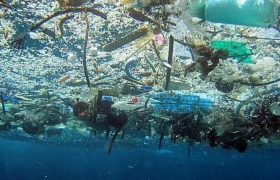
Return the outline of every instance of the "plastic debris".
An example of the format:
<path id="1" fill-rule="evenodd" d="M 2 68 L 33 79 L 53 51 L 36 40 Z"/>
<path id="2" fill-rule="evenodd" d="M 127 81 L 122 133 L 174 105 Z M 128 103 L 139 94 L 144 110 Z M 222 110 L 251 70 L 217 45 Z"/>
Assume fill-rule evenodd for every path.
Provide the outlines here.
<path id="1" fill-rule="evenodd" d="M 214 105 L 214 101 L 208 98 L 204 98 L 205 94 L 199 93 L 186 93 L 170 91 L 171 92 L 162 92 L 154 93 L 150 95 L 151 101 L 151 105 L 158 111 L 162 111 L 162 110 L 179 113 L 188 113 L 200 110 L 208 110 Z"/>

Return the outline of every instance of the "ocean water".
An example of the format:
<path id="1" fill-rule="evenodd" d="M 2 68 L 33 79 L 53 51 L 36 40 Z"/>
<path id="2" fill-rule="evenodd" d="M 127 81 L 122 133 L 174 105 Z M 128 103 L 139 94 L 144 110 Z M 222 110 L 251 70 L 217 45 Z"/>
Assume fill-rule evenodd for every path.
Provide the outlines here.
<path id="1" fill-rule="evenodd" d="M 1 179 L 10 180 L 41 180 L 45 179 L 56 180 L 66 179 L 71 180 L 121 180 L 125 179 L 146 180 L 180 180 L 189 179 L 200 180 L 204 179 L 253 180 L 271 180 L 280 178 L 279 170 L 280 164 L 279 148 L 263 149 L 265 148 L 253 149 L 249 149 L 245 153 L 241 154 L 236 151 L 231 151 L 199 145 L 191 147 L 191 156 L 188 159 L 186 145 L 182 143 L 167 149 L 157 150 L 157 148 L 115 148 L 111 155 L 107 155 L 105 148 L 93 148 L 63 147 L 44 145 L 38 145 L 27 142 L 19 142 L 0 139 L 0 175 Z"/>

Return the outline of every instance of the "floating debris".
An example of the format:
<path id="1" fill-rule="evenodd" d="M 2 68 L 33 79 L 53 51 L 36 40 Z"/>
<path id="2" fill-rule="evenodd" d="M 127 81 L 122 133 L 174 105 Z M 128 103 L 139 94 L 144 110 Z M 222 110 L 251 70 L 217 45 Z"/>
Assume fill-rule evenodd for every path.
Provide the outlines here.
<path id="1" fill-rule="evenodd" d="M 172 62 L 173 56 L 174 40 L 173 36 L 170 36 L 169 41 L 169 47 L 168 58 L 168 62 L 166 63 L 167 65 L 167 72 L 166 77 L 165 90 L 167 90 L 169 85 L 171 73 Z"/>
<path id="2" fill-rule="evenodd" d="M 105 45 L 103 45 L 103 50 L 106 51 L 110 52 L 115 50 L 135 40 L 143 36 L 148 33 L 148 28 L 144 26 L 145 27 L 142 27 L 130 33 L 124 37 L 121 38 L 115 41 Z"/>
<path id="3" fill-rule="evenodd" d="M 270 105 L 270 109 L 273 114 L 277 116 L 280 116 L 280 103 L 279 102 L 275 102 Z"/>
<path id="4" fill-rule="evenodd" d="M 60 35 L 59 34 L 58 38 L 61 38 L 65 33 L 63 25 L 64 25 L 66 21 L 71 19 L 74 18 L 74 15 L 68 15 L 64 17 L 59 21 L 58 27 L 59 25 Z"/>
<path id="5" fill-rule="evenodd" d="M 17 9 L 10 5 L 5 1 L 4 0 L 0 0 L 0 7 L 4 7 L 12 10 L 17 11 Z"/>
<path id="6" fill-rule="evenodd" d="M 1 102 L 2 106 L 3 114 L 6 115 L 5 102 L 4 101 L 3 92 L 1 92 Z"/>
<path id="7" fill-rule="evenodd" d="M 68 80 L 69 78 L 70 80 L 70 75 L 64 75 L 66 76 L 62 76 L 58 81 L 60 83 L 62 83 Z"/>
<path id="8" fill-rule="evenodd" d="M 47 28 L 44 28 L 42 32 L 47 35 L 51 37 L 51 38 L 55 38 L 56 36 L 54 32 L 54 31 L 51 30 Z"/>

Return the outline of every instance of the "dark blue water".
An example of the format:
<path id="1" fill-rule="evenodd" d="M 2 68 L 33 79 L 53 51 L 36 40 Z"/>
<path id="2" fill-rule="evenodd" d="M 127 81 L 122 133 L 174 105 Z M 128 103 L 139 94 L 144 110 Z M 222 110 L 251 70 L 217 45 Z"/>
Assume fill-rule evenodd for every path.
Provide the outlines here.
<path id="1" fill-rule="evenodd" d="M 250 149 L 241 155 L 234 150 L 229 151 L 221 149 L 215 149 L 204 146 L 196 146 L 192 148 L 191 157 L 187 159 L 186 145 L 180 144 L 174 147 L 159 151 L 155 148 L 146 149 L 136 148 L 121 148 L 115 147 L 110 155 L 107 155 L 106 147 L 102 148 L 90 149 L 85 148 L 61 147 L 38 145 L 26 142 L 19 142 L 0 139 L 0 179 L 3 180 L 66 180 L 121 180 L 125 179 L 142 180 L 165 180 L 208 179 L 242 179 L 246 180 L 275 179 L 280 179 L 280 160 L 279 162 L 280 152 L 276 149 L 271 150 L 259 149 Z"/>

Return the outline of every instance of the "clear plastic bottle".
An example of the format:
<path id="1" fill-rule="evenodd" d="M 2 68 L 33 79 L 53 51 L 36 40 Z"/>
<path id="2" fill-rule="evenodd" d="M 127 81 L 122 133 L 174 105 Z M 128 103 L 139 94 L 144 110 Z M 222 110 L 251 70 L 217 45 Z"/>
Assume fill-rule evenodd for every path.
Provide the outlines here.
<path id="1" fill-rule="evenodd" d="M 268 28 L 276 24 L 277 22 L 279 3 L 276 2 L 276 0 L 200 0 L 198 1 L 191 1 L 189 7 L 190 12 L 192 16 L 199 17 L 199 18 L 207 20 L 211 22 L 220 23 L 239 25 Z"/>

